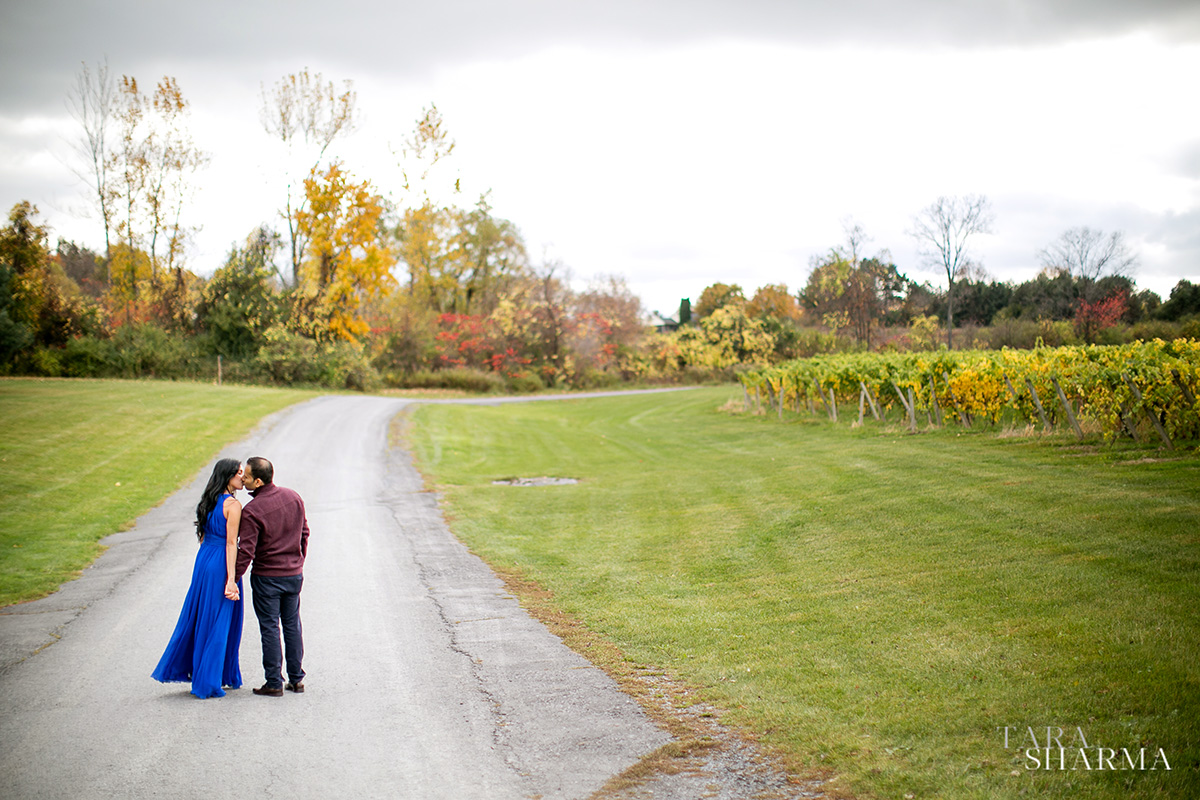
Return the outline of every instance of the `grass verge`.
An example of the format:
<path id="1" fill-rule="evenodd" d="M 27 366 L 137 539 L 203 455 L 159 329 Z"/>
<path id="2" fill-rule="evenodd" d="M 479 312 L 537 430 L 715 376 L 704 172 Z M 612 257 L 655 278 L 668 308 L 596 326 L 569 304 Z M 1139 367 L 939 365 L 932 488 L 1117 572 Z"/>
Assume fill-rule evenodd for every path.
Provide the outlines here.
<path id="1" fill-rule="evenodd" d="M 265 388 L 169 382 L 5 379 L 0 384 L 0 606 L 47 595 L 93 561 L 101 550 L 98 539 L 124 528 L 201 470 L 222 447 L 247 435 L 262 417 L 315 393 Z"/>
<path id="2" fill-rule="evenodd" d="M 639 664 L 663 669 L 783 757 L 797 774 L 834 772 L 829 790 L 864 797 L 1008 798 L 1024 792 L 1046 798 L 1200 797 L 1200 462 L 1193 453 L 1161 459 L 1155 452 L 1079 446 L 1065 439 L 1024 439 L 946 429 L 914 436 L 807 420 L 781 425 L 772 418 L 722 414 L 715 410 L 741 390 L 701 389 L 683 393 L 489 407 L 423 406 L 414 412 L 408 436 L 422 468 L 443 493 L 453 529 L 474 551 L 505 572 L 521 575 L 545 589 L 558 607 Z M 1062 728 L 1061 745 L 1077 750 L 1082 732 L 1090 770 L 1068 750 L 1064 769 L 1031 768 L 1029 727 L 1043 747 L 1046 727 Z M 1145 769 L 1095 768 L 1098 747 L 1146 752 Z M 543 475 L 580 478 L 579 485 L 517 488 L 490 484 L 494 479 Z"/>

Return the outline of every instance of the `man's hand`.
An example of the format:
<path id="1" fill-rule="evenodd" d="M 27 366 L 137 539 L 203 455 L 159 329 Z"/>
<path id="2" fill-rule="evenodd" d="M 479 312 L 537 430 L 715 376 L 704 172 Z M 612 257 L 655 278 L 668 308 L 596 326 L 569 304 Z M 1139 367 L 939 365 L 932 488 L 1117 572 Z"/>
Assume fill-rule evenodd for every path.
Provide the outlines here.
<path id="1" fill-rule="evenodd" d="M 234 601 L 240 600 L 240 594 L 236 583 L 230 582 L 226 585 L 224 594 L 227 599 Z"/>

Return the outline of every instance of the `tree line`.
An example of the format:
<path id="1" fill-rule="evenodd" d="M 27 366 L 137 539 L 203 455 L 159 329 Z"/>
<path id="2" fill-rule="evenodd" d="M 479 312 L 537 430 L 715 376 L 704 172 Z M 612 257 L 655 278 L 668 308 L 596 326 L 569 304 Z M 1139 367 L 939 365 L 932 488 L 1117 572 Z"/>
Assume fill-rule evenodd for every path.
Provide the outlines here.
<path id="1" fill-rule="evenodd" d="M 32 202 L 14 205 L 0 239 L 0 370 L 8 373 L 206 377 L 218 367 L 235 379 L 339 385 L 470 383 L 487 387 L 582 385 L 648 369 L 632 352 L 643 326 L 641 303 L 618 276 L 599 276 L 584 290 L 573 289 L 566 268 L 555 262 L 534 263 L 516 225 L 494 214 L 487 193 L 462 204 L 460 183 L 446 181 L 444 167 L 456 147 L 435 105 L 423 110 L 397 156 L 403 180 L 390 196 L 335 155 L 336 145 L 360 123 L 354 86 L 303 70 L 262 88 L 260 116 L 264 133 L 280 147 L 286 166 L 280 177 L 279 225 L 261 224 L 232 246 L 223 264 L 205 279 L 188 268 L 185 245 L 196 229 L 185 213 L 199 173 L 210 157 L 188 135 L 189 104 L 175 79 L 165 76 L 151 92 L 135 78 L 84 64 L 70 93 L 69 105 L 78 125 L 77 173 L 87 184 L 104 236 L 103 253 L 61 239 L 54 248 Z"/>
<path id="2" fill-rule="evenodd" d="M 901 272 L 885 249 L 869 255 L 863 229 L 848 224 L 845 241 L 813 259 L 805 285 L 794 292 L 782 284 L 759 287 L 749 298 L 738 284 L 713 283 L 656 329 L 648 327 L 641 301 L 619 276 L 597 276 L 586 289 L 575 289 L 564 264 L 531 259 L 517 224 L 494 215 L 489 192 L 463 203 L 460 183 L 449 171 L 456 145 L 435 105 L 423 109 L 397 154 L 400 182 L 386 192 L 336 155 L 338 145 L 360 122 L 354 86 L 302 70 L 261 89 L 261 129 L 284 156 L 276 224 L 255 225 L 207 278 L 187 265 L 187 242 L 197 229 L 186 213 L 200 173 L 211 158 L 188 133 L 190 106 L 176 80 L 166 75 L 154 87 L 84 64 L 68 99 L 77 124 L 77 173 L 88 186 L 104 238 L 102 253 L 60 238 L 55 247 L 31 202 L 15 204 L 0 235 L 0 372 L 51 375 L 211 378 L 217 372 L 236 380 L 362 387 L 381 385 L 527 389 L 730 376 L 739 367 L 840 350 L 908 349 L 955 345 L 953 331 L 975 346 L 981 328 L 994 345 L 1027 346 L 1138 335 L 1130 326 L 1185 320 L 1200 312 L 1200 290 L 1183 280 L 1166 302 L 1137 288 L 1127 273 L 1136 262 L 1121 234 L 1073 228 L 1042 252 L 1043 272 L 1020 285 L 990 281 L 970 256 L 971 237 L 990 231 L 991 211 L 985 197 L 941 198 L 914 217 L 912 231 L 929 263 L 945 269 L 947 289 L 914 283 Z"/>
<path id="3" fill-rule="evenodd" d="M 701 321 L 718 309 L 742 308 L 749 317 L 774 320 L 781 329 L 775 337 L 786 358 L 813 355 L 801 332 L 817 327 L 848 340 L 834 349 L 934 349 L 938 347 L 1029 348 L 1038 345 L 1117 343 L 1149 338 L 1193 337 L 1200 334 L 1200 286 L 1181 279 L 1164 302 L 1154 291 L 1138 289 L 1131 274 L 1138 260 L 1120 232 L 1107 233 L 1087 227 L 1070 228 L 1036 254 L 1041 266 L 1035 277 L 1020 283 L 995 281 L 969 256 L 962 231 L 974 224 L 973 234 L 984 230 L 981 220 L 990 221 L 985 198 L 939 198 L 915 218 L 912 233 L 923 245 L 927 263 L 942 267 L 948 277 L 945 289 L 914 281 L 901 272 L 886 249 L 867 255 L 868 238 L 860 226 L 847 222 L 844 242 L 812 258 L 806 283 L 793 293 L 782 283 L 759 287 L 749 298 L 738 284 L 715 283 L 705 288 L 694 305 L 686 300 L 680 307 L 680 319 Z"/>

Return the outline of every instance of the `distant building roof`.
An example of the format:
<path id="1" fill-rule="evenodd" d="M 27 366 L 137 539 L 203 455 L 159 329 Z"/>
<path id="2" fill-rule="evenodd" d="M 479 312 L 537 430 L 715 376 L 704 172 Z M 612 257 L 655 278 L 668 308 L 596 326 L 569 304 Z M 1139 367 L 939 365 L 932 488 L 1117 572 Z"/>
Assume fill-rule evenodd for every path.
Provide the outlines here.
<path id="1" fill-rule="evenodd" d="M 652 327 L 661 332 L 671 331 L 676 330 L 679 326 L 678 321 L 670 317 L 665 316 L 656 311 L 652 311 L 644 315 L 643 320 L 643 324 Z"/>

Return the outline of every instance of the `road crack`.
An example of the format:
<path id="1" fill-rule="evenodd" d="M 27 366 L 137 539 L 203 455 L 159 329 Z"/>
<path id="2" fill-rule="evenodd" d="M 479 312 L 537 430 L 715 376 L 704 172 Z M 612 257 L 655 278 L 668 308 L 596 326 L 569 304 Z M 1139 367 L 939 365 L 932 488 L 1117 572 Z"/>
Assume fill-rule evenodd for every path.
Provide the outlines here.
<path id="1" fill-rule="evenodd" d="M 472 679 L 472 690 L 480 697 L 484 708 L 488 709 L 492 719 L 491 742 L 504 763 L 530 791 L 525 794 L 531 794 L 531 767 L 522 761 L 509 736 L 509 724 L 503 703 L 489 686 L 483 661 L 462 642 L 459 632 L 463 623 L 505 619 L 504 615 L 461 620 L 449 610 L 437 587 L 438 568 L 427 563 L 423 558 L 432 555 L 423 550 L 419 531 L 445 527 L 435 496 L 421 488 L 406 490 L 405 483 L 412 484 L 414 480 L 406 475 L 393 452 L 389 465 L 389 475 L 399 471 L 398 480 L 388 482 L 393 487 L 381 501 L 390 511 L 398 530 L 406 535 L 412 548 L 411 557 L 420 584 L 426 588 L 428 597 L 444 631 L 448 650 L 464 659 Z"/>

